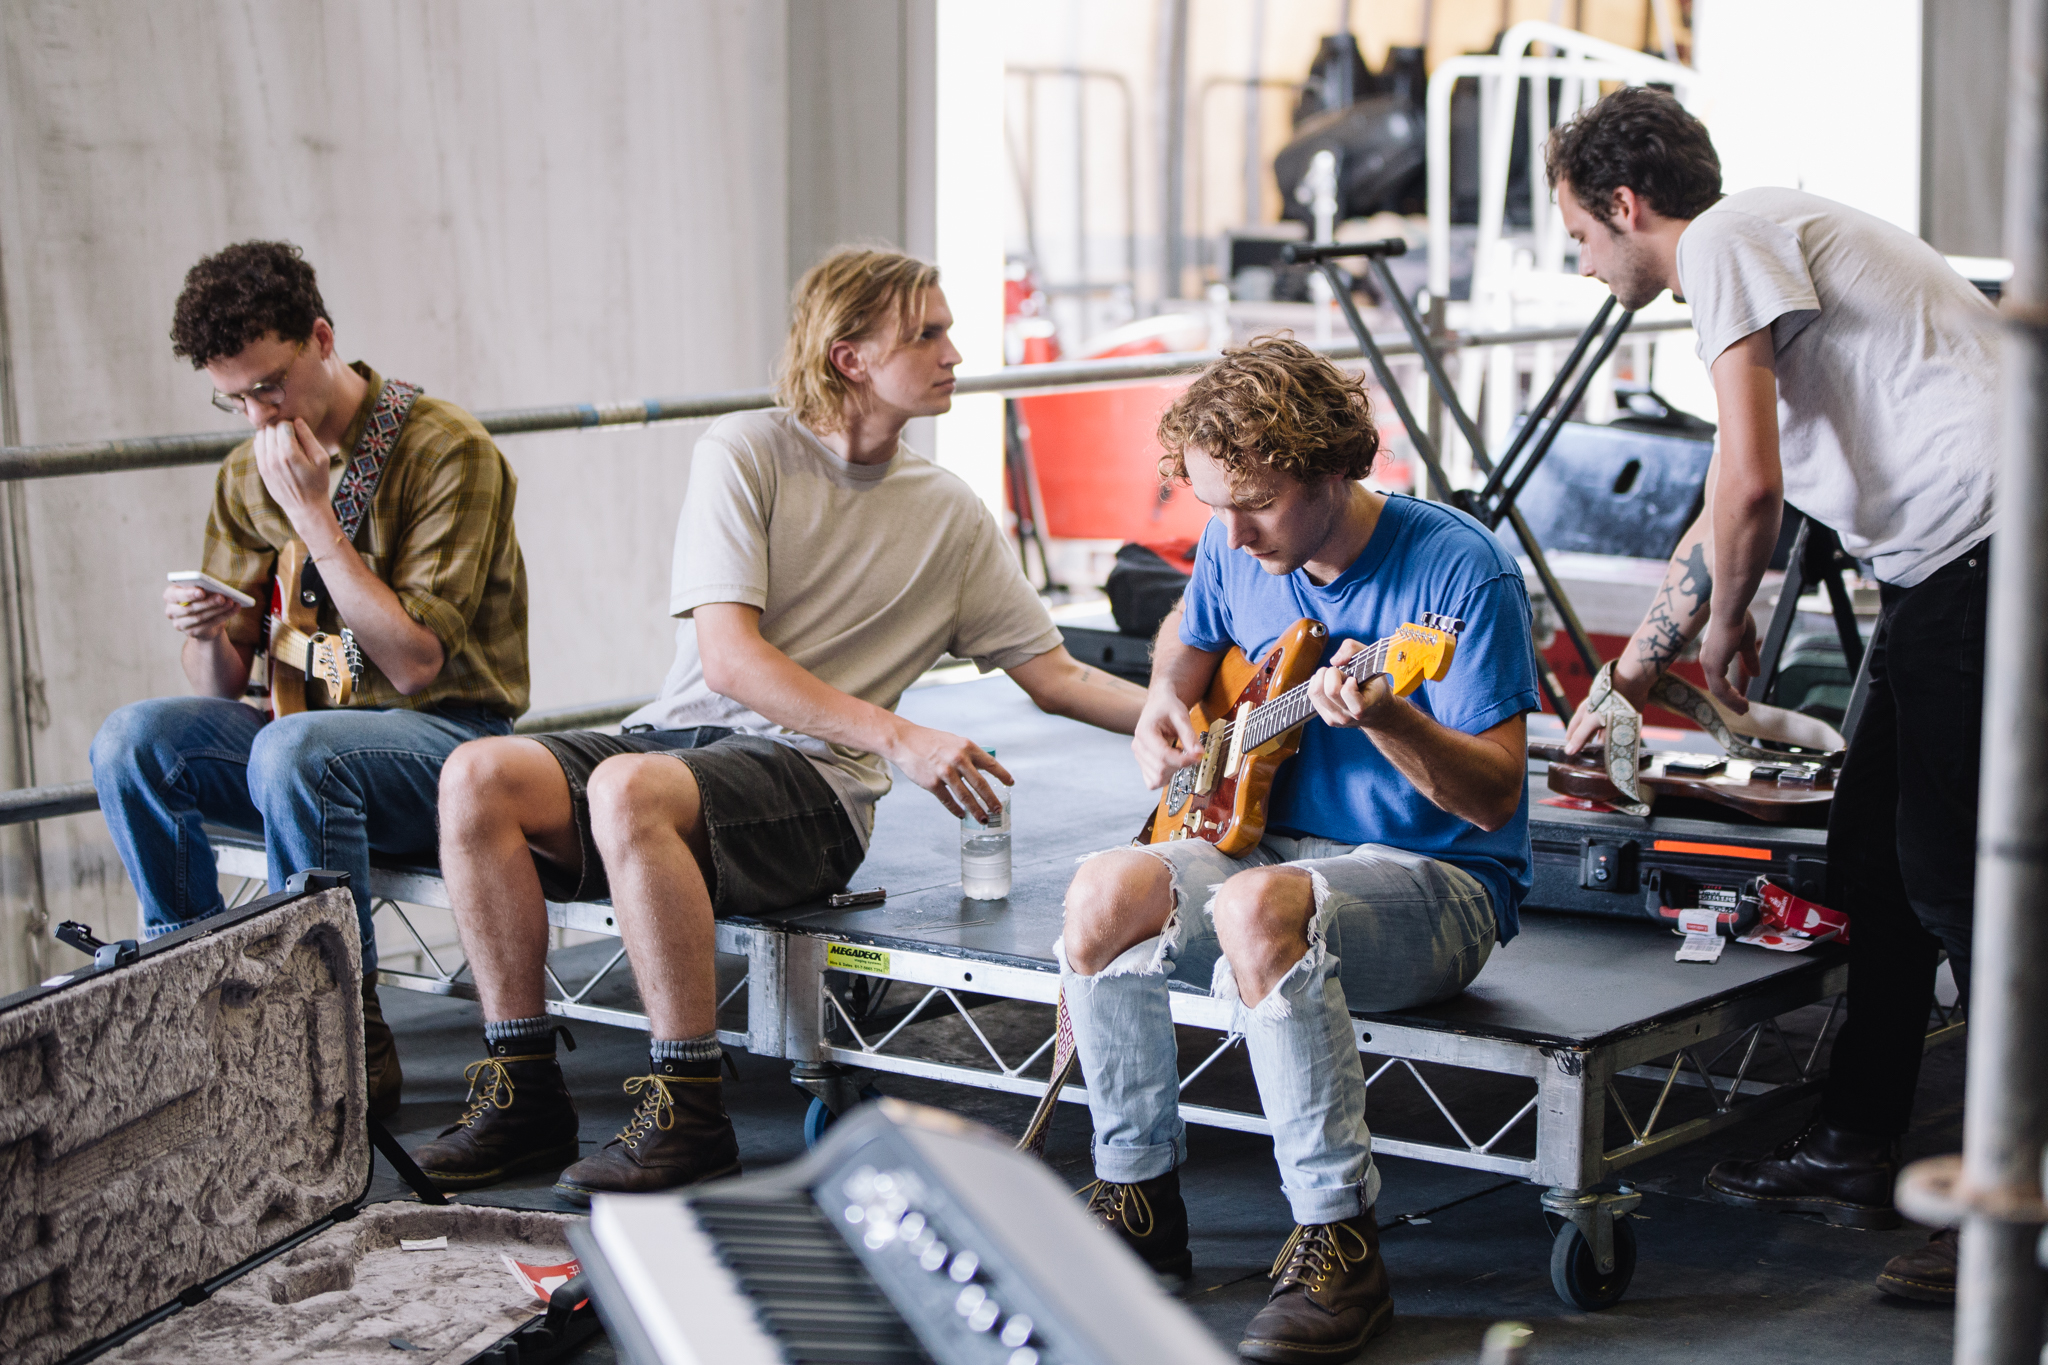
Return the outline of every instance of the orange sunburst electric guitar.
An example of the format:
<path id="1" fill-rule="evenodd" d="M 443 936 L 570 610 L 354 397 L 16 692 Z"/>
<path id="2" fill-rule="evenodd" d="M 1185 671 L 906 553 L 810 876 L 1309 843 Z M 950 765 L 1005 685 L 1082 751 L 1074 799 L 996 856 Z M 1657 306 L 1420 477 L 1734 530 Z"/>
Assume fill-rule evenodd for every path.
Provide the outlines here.
<path id="1" fill-rule="evenodd" d="M 1190 711 L 1193 724 L 1202 737 L 1203 759 L 1171 777 L 1139 842 L 1157 843 L 1175 839 L 1201 838 L 1233 857 L 1254 848 L 1264 835 L 1269 791 L 1280 766 L 1298 751 L 1302 727 L 1315 713 L 1304 686 L 1320 666 L 1328 631 L 1321 622 L 1305 618 L 1289 628 L 1256 667 L 1235 647 L 1224 657 L 1205 697 Z M 1394 634 L 1371 644 L 1340 667 L 1360 682 L 1385 673 L 1396 696 L 1408 696 L 1424 681 L 1440 681 L 1450 669 L 1463 621 L 1426 613 L 1419 624 L 1403 624 Z"/>

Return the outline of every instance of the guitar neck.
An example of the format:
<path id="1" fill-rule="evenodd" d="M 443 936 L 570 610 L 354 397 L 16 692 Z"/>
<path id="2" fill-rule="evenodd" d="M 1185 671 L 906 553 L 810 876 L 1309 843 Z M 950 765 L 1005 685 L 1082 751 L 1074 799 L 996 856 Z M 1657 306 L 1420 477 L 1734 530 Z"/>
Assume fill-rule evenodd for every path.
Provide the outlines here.
<path id="1" fill-rule="evenodd" d="M 1243 743 L 1246 749 L 1256 748 L 1294 727 L 1304 723 L 1315 711 L 1309 697 L 1310 683 L 1303 683 L 1254 709 L 1245 720 L 1246 731 Z M 1354 680 L 1362 682 L 1386 670 L 1387 658 L 1398 638 L 1391 636 L 1377 640 L 1338 667 Z"/>
<path id="2" fill-rule="evenodd" d="M 273 630 L 270 641 L 270 654 L 273 662 L 281 661 L 291 667 L 304 671 L 313 642 L 310 634 L 291 626 L 277 625 Z"/>

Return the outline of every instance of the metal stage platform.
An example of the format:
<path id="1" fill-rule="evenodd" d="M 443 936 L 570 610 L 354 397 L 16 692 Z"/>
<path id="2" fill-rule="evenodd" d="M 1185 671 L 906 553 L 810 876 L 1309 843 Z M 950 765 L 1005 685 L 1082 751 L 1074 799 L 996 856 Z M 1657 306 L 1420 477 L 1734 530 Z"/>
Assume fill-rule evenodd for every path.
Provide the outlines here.
<path id="1" fill-rule="evenodd" d="M 1674 962 L 1675 937 L 1656 924 L 1533 912 L 1461 997 L 1425 1010 L 1353 1018 L 1370 1083 L 1419 1083 L 1431 1117 L 1412 1133 L 1374 1121 L 1375 1150 L 1520 1178 L 1537 1186 L 1557 1236 L 1552 1278 L 1565 1298 L 1590 1309 L 1619 1299 L 1634 1261 L 1633 1192 L 1612 1182 L 1635 1163 L 1815 1092 L 1847 972 L 1844 952 L 1828 946 L 1787 954 L 1734 944 L 1711 966 Z M 965 901 L 959 891 L 957 825 L 931 797 L 902 780 L 881 805 L 874 844 L 852 886 L 888 888 L 886 904 L 852 911 L 812 908 L 719 923 L 722 1041 L 796 1064 L 791 1079 L 814 1094 L 813 1127 L 856 1102 L 875 1075 L 904 1074 L 1038 1097 L 1049 1077 L 1058 976 L 1052 955 L 1064 892 L 1080 856 L 1127 842 L 1151 804 L 1123 739 L 1039 713 L 1013 684 L 999 677 L 908 693 L 902 714 L 992 746 L 1017 778 L 1013 892 L 1005 902 Z M 1265 1132 L 1254 1088 L 1204 1073 L 1239 1046 L 1225 1004 L 1175 982 L 1174 1018 L 1181 1027 L 1183 1115 L 1189 1123 Z M 623 953 L 566 981 L 551 970 L 552 1014 L 645 1029 L 618 989 L 601 991 Z M 380 914 L 406 918 L 408 906 L 446 906 L 446 891 L 432 869 L 382 868 L 374 879 Z M 379 971 L 382 985 L 474 998 L 462 966 L 425 951 L 430 972 Z M 218 841 L 223 872 L 262 880 L 261 844 L 229 836 Z M 615 935 L 608 905 L 550 905 L 553 924 Z M 1824 1004 L 1820 1029 L 1788 1027 L 1784 1016 Z M 1928 1035 L 1930 1046 L 1963 1028 L 1945 1021 Z M 1085 1103 L 1085 1090 L 1069 1086 L 1061 1098 Z"/>

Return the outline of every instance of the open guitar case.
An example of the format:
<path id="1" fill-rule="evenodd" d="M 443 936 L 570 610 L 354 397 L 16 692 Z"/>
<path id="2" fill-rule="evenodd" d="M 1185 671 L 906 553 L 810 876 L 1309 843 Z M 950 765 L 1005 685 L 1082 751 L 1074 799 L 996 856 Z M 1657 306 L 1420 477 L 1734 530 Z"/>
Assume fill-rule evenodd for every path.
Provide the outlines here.
<path id="1" fill-rule="evenodd" d="M 1519 425 L 1496 461 L 1461 402 L 1417 313 L 1385 264 L 1407 248 L 1396 240 L 1336 245 L 1289 244 L 1286 258 L 1324 271 L 1349 326 L 1426 470 L 1433 496 L 1471 515 L 1489 529 L 1516 540 L 1590 677 L 1602 667 L 1589 636 L 1517 503 L 1634 318 L 1610 296 L 1580 335 L 1548 389 Z M 1825 804 L 1796 824 L 1766 824 L 1700 802 L 1664 801 L 1649 817 L 1632 816 L 1588 802 L 1553 797 L 1542 760 L 1532 758 L 1530 782 L 1534 882 L 1525 906 L 1672 924 L 1674 910 L 1708 906 L 1731 913 L 1753 879 L 1769 873 L 1802 897 L 1819 900 L 1825 895 Z M 1855 680 L 1839 729 L 1852 734 L 1867 684 L 1864 646 L 1841 574 L 1847 561 L 1831 531 L 1795 512 L 1786 576 L 1761 648 L 1762 673 L 1749 687 L 1751 701 L 1771 701 L 1801 596 L 1816 585 L 1826 589 L 1844 659 Z M 1362 256 L 1377 279 L 1380 294 L 1396 312 L 1448 417 L 1456 424 L 1486 482 L 1478 489 L 1452 489 L 1427 425 L 1419 421 L 1337 272 L 1335 260 Z M 1553 714 L 1569 719 L 1563 688 L 1539 654 L 1538 683 Z"/>
<path id="2" fill-rule="evenodd" d="M 100 943 L 75 924 L 58 933 L 92 961 L 0 1001 L 0 1359 L 13 1365 L 210 1360 L 542 1362 L 565 1354 L 599 1330 L 579 1275 L 556 1289 L 545 1312 L 501 1258 L 548 1266 L 570 1262 L 564 1215 L 449 1204 L 367 1111 L 359 929 L 344 875 L 314 872 L 295 877 L 288 889 L 148 943 Z M 420 1199 L 370 1204 L 373 1149 L 382 1151 Z M 442 1239 L 447 1245 L 407 1251 L 400 1242 Z"/>

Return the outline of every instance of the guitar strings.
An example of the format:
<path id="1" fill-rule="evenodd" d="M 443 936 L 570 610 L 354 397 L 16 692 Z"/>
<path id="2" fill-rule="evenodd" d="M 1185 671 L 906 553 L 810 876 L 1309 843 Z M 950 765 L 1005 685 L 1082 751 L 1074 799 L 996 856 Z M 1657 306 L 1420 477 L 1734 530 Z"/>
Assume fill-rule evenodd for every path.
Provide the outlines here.
<path id="1" fill-rule="evenodd" d="M 1255 748 L 1288 729 L 1305 721 L 1314 709 L 1307 696 L 1311 684 L 1305 682 L 1253 709 L 1244 720 L 1249 738 L 1246 749 Z M 1405 637 L 1402 631 L 1373 643 L 1339 667 L 1352 679 L 1361 681 L 1374 674 L 1383 672 L 1386 659 L 1393 647 Z M 1224 720 L 1220 738 L 1226 742 L 1231 738 L 1237 721 L 1233 717 Z"/>

